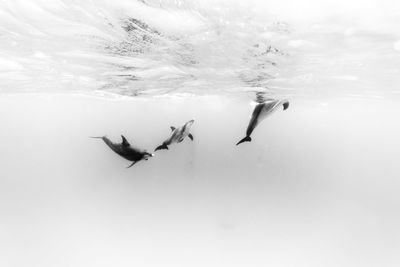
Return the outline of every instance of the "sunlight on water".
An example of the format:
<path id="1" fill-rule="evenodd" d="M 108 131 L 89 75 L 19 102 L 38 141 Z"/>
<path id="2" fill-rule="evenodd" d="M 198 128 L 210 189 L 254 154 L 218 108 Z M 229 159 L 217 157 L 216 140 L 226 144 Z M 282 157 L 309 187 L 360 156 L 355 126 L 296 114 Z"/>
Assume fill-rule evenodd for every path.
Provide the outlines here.
<path id="1" fill-rule="evenodd" d="M 280 5 L 269 6 L 261 1 L 251 1 L 246 4 L 236 1 L 66 1 L 5 1 L 1 4 L 0 15 L 1 45 L 0 60 L 1 90 L 5 92 L 50 91 L 85 91 L 100 90 L 128 95 L 153 95 L 177 93 L 204 94 L 256 91 L 282 96 L 305 95 L 364 95 L 368 97 L 381 96 L 396 90 L 392 85 L 399 82 L 399 70 L 398 31 L 392 25 L 397 21 L 388 15 L 385 31 L 378 27 L 383 22 L 370 14 L 370 23 L 356 16 L 352 21 L 331 14 L 322 18 L 317 15 L 322 10 L 319 4 L 311 2 L 303 7 L 308 18 L 294 16 L 291 10 L 297 5 L 287 0 L 285 8 L 279 9 Z M 377 88 L 382 84 L 385 89 Z"/>

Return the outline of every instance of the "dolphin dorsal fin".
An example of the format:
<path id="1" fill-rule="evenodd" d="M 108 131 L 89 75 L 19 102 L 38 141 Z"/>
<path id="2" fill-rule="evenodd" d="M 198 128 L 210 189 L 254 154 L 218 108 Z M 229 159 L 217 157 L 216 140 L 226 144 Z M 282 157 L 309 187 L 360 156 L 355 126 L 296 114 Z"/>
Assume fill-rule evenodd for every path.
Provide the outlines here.
<path id="1" fill-rule="evenodd" d="M 173 131 L 176 129 L 174 126 L 170 126 L 172 132 Z"/>
<path id="2" fill-rule="evenodd" d="M 283 103 L 283 110 L 286 110 L 289 106 L 289 101 L 287 100 L 286 99 Z"/>
<path id="3" fill-rule="evenodd" d="M 123 146 L 130 146 L 130 144 L 129 143 L 123 135 L 121 135 L 122 141 Z"/>

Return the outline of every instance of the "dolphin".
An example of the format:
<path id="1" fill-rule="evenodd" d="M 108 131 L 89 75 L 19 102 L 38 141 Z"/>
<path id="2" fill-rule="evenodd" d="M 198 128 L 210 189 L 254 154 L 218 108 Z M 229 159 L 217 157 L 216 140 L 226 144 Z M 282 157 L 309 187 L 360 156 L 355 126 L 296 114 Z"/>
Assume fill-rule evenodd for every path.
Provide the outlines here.
<path id="1" fill-rule="evenodd" d="M 182 127 L 176 128 L 172 126 L 170 127 L 172 132 L 170 137 L 163 142 L 162 145 L 158 146 L 155 150 L 156 151 L 162 149 L 168 149 L 168 145 L 170 145 L 173 143 L 179 143 L 183 141 L 187 136 L 193 141 L 193 135 L 189 132 L 194 122 L 194 120 L 189 120 L 191 121 L 186 122 Z"/>
<path id="2" fill-rule="evenodd" d="M 289 106 L 289 101 L 285 99 L 286 100 L 279 100 L 269 99 L 264 102 L 257 105 L 254 109 L 250 120 L 246 131 L 246 136 L 237 143 L 236 145 L 238 145 L 244 142 L 249 142 L 252 140 L 250 136 L 251 135 L 253 131 L 260 122 L 275 111 L 282 105 L 283 106 L 283 110 L 286 110 Z"/>
<path id="3" fill-rule="evenodd" d="M 148 160 L 149 157 L 153 157 L 155 155 L 147 152 L 147 151 L 131 146 L 129 142 L 127 140 L 123 135 L 121 135 L 122 141 L 121 143 L 114 143 L 109 139 L 105 136 L 97 137 L 91 137 L 93 138 L 97 138 L 101 139 L 116 153 L 122 157 L 132 162 L 133 163 L 126 168 L 131 168 L 134 164 L 141 160 Z"/>

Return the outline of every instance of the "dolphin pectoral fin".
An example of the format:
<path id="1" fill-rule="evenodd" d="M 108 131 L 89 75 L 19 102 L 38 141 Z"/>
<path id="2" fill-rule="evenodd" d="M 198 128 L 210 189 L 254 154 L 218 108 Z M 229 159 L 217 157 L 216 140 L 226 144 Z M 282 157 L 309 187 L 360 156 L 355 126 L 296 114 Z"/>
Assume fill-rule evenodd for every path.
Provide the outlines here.
<path id="1" fill-rule="evenodd" d="M 188 135 L 188 137 L 193 141 L 194 140 L 193 136 L 190 132 Z"/>
<path id="2" fill-rule="evenodd" d="M 133 161 L 132 164 L 127 167 L 128 168 L 129 168 L 136 164 L 137 162 L 138 161 Z"/>
<path id="3" fill-rule="evenodd" d="M 170 126 L 172 132 L 173 131 L 176 129 L 174 126 Z"/>
<path id="4" fill-rule="evenodd" d="M 129 143 L 123 135 L 121 135 L 122 141 L 123 146 L 130 146 L 130 144 Z"/>
<path id="5" fill-rule="evenodd" d="M 90 136 L 90 138 L 102 139 L 106 136 Z"/>
<path id="6" fill-rule="evenodd" d="M 289 101 L 285 100 L 287 101 L 283 102 L 283 110 L 286 110 L 289 106 Z"/>
<path id="7" fill-rule="evenodd" d="M 236 145 L 238 145 L 244 142 L 251 142 L 251 140 L 252 140 L 250 136 L 246 136 L 246 137 L 240 140 Z"/>
<path id="8" fill-rule="evenodd" d="M 167 149 L 168 151 L 168 146 L 165 144 L 163 144 L 159 146 L 155 149 L 155 151 L 163 149 Z"/>

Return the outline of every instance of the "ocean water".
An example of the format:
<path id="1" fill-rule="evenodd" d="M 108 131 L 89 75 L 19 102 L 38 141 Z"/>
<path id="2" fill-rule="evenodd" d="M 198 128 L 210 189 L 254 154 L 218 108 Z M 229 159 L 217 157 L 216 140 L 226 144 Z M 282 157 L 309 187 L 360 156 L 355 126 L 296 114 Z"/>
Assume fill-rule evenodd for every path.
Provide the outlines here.
<path id="1" fill-rule="evenodd" d="M 305 1 L 300 2 L 230 1 L 60 1 L 28 0 L 0 2 L 0 155 L 0 266 L 313 266 L 398 266 L 400 245 L 400 173 L 398 161 L 400 154 L 399 96 L 400 58 L 399 5 L 390 0 L 377 2 Z M 88 137 L 104 135 L 119 143 L 121 133 L 134 145 L 152 152 L 171 134 L 170 126 L 180 126 L 190 119 L 195 120 L 192 130 L 194 141 L 187 139 L 128 169 L 129 162 L 115 154 L 100 140 Z M 269 98 L 290 100 L 289 109 L 277 111 L 258 125 L 252 135 L 252 142 L 235 145 L 245 134 L 246 128 L 255 105 Z"/>

